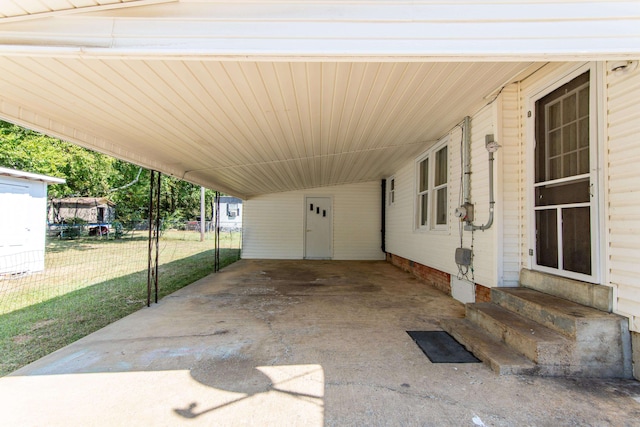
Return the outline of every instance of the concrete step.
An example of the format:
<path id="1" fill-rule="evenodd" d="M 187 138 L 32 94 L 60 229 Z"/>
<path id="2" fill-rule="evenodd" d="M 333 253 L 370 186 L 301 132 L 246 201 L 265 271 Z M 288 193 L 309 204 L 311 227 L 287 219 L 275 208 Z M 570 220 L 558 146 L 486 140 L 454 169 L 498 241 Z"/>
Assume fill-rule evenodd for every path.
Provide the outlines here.
<path id="1" fill-rule="evenodd" d="M 511 349 L 503 342 L 491 336 L 481 329 L 478 325 L 471 322 L 467 319 L 443 319 L 440 323 L 441 327 L 469 350 L 479 359 L 489 366 L 493 371 L 500 375 L 534 375 L 539 373 L 540 367 L 524 356 Z"/>
<path id="2" fill-rule="evenodd" d="M 523 287 L 513 288 L 492 288 L 491 293 L 491 301 L 506 309 L 528 318 L 568 337 L 574 338 L 579 341 L 592 338 L 594 330 L 604 328 L 613 334 L 620 330 L 620 322 L 627 321 L 623 317 L 579 304 L 572 301 Z"/>
<path id="3" fill-rule="evenodd" d="M 525 356 L 537 364 L 553 366 L 567 366 L 572 364 L 574 344 L 571 340 L 561 334 L 533 321 L 492 303 L 466 304 L 466 319 L 483 329 L 496 340 L 502 341 L 511 348 Z"/>
<path id="4" fill-rule="evenodd" d="M 541 272 L 526 269 L 522 269 L 520 273 L 520 286 L 533 289 L 541 292 L 571 301 L 606 312 L 612 312 L 613 308 L 613 288 L 609 286 L 600 285 L 583 282 Z"/>

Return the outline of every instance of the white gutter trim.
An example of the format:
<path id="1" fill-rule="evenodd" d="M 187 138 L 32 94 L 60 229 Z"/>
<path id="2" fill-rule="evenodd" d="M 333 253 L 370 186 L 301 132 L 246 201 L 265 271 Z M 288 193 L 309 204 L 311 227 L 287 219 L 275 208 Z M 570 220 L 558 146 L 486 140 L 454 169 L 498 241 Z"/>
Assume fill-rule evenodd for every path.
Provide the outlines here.
<path id="1" fill-rule="evenodd" d="M 227 53 L 209 50 L 149 49 L 93 47 L 35 46 L 15 45 L 0 45 L 0 56 L 15 57 L 51 57 L 86 59 L 167 60 L 231 61 L 236 62 L 403 62 L 527 62 L 552 62 L 557 61 L 568 62 L 581 61 L 624 60 L 638 59 L 640 55 L 640 47 L 635 51 L 623 48 L 619 49 L 583 51 L 559 50 L 553 53 L 545 52 L 465 52 L 445 53 L 439 52 L 409 53 L 395 53 L 387 52 L 355 54 L 351 53 L 337 53 L 333 54 L 301 52 L 239 52 Z"/>

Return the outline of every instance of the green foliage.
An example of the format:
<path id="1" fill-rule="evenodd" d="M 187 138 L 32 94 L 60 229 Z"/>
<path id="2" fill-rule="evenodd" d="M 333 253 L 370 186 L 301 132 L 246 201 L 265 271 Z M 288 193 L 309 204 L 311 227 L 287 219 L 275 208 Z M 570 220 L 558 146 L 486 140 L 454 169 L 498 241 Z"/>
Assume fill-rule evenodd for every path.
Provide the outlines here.
<path id="1" fill-rule="evenodd" d="M 146 301 L 146 270 L 121 275 L 90 286 L 74 290 L 63 295 L 34 304 L 27 307 L 0 315 L 0 377 L 9 373 L 81 338 L 143 307 Z M 213 250 L 208 250 L 161 265 L 159 294 L 161 298 L 213 272 Z M 223 249 L 220 255 L 221 267 L 227 266 L 239 259 L 239 249 Z M 104 244 L 111 244 L 106 240 Z"/>
<path id="2" fill-rule="evenodd" d="M 148 169 L 139 173 L 140 167 L 78 146 L 67 142 L 31 131 L 12 124 L 0 121 L 0 166 L 64 178 L 68 181 L 63 185 L 49 185 L 48 190 L 49 198 L 59 198 L 75 196 L 107 197 L 117 204 L 116 214 L 118 220 L 126 226 L 147 219 L 150 175 Z M 162 182 L 160 206 L 163 217 L 170 217 L 172 222 L 194 220 L 200 216 L 200 187 L 173 177 L 163 176 Z M 206 218 L 211 218 L 214 192 L 206 189 Z"/>
<path id="3" fill-rule="evenodd" d="M 20 127 L 15 125 L 0 121 L 0 166 L 36 173 L 65 178 L 68 182 L 63 185 L 50 185 L 48 191 L 50 197 L 105 195 L 109 188 L 108 179 L 109 175 L 113 173 L 113 164 L 116 160 L 112 158 L 51 137 L 46 136 Z"/>
<path id="4" fill-rule="evenodd" d="M 109 198 L 117 204 L 116 214 L 118 220 L 124 224 L 125 228 L 129 228 L 131 224 L 140 222 L 147 218 L 150 174 L 148 170 L 143 169 L 139 176 L 138 175 L 140 168 L 135 165 L 118 160 L 114 164 L 114 169 L 115 173 L 110 177 L 110 185 L 112 189 L 120 188 L 133 182 L 138 178 L 136 183 L 120 190 L 109 192 Z"/>

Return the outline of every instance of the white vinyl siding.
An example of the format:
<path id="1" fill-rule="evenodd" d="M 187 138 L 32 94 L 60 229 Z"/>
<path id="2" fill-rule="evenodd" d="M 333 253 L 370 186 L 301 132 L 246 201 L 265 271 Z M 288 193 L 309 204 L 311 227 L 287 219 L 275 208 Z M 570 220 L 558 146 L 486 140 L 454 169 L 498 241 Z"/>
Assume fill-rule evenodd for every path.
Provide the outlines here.
<path id="1" fill-rule="evenodd" d="M 608 140 L 605 163 L 608 185 L 606 213 L 608 238 L 608 283 L 617 288 L 617 312 L 630 317 L 630 329 L 640 333 L 640 166 L 640 95 L 640 68 L 630 74 L 618 76 L 610 73 L 607 76 Z"/>
<path id="2" fill-rule="evenodd" d="M 394 174 L 396 198 L 394 209 L 387 211 L 386 226 L 386 251 L 439 270 L 455 275 L 458 271 L 454 258 L 456 247 L 460 247 L 460 239 L 458 231 L 459 218 L 454 217 L 453 212 L 457 206 L 460 193 L 460 154 L 462 133 L 459 127 L 455 127 L 447 136 L 449 140 L 447 146 L 449 175 L 447 197 L 447 218 L 446 233 L 415 233 L 417 193 L 417 162 L 409 162 Z M 489 206 L 488 177 L 488 156 L 485 146 L 485 134 L 494 134 L 494 105 L 484 108 L 472 117 L 471 123 L 472 135 L 472 162 L 471 197 L 476 209 L 476 225 L 487 222 Z M 474 274 L 475 282 L 487 286 L 495 286 L 496 282 L 495 235 L 495 228 L 501 226 L 497 220 L 491 229 L 473 234 L 473 243 L 471 232 L 463 232 L 463 246 L 468 247 L 474 244 Z M 495 157 L 500 156 L 499 150 Z"/>
<path id="3" fill-rule="evenodd" d="M 264 259 L 302 259 L 304 255 L 304 234 L 305 196 L 317 197 L 332 196 L 333 208 L 333 260 L 381 260 L 385 258 L 381 250 L 381 185 L 379 181 L 364 183 L 327 187 L 257 196 L 244 202 L 243 208 L 243 258 Z"/>
<path id="4" fill-rule="evenodd" d="M 479 225 L 486 224 L 489 218 L 489 173 L 488 153 L 485 146 L 485 135 L 492 134 L 496 135 L 494 123 L 497 104 L 493 103 L 472 117 L 471 130 L 472 155 L 471 162 L 471 199 L 475 207 L 475 217 L 474 224 Z M 477 231 L 473 233 L 464 231 L 464 247 L 473 247 L 474 252 L 473 262 L 474 266 L 474 282 L 490 288 L 499 284 L 496 271 L 497 261 L 497 240 L 498 231 L 502 226 L 499 215 L 495 215 L 492 227 L 485 231 Z M 494 155 L 495 159 L 494 174 L 498 173 L 503 153 L 501 148 Z M 494 178 L 494 195 L 498 193 L 499 186 Z M 498 201 L 495 206 L 495 210 L 502 210 L 502 204 Z M 457 233 L 452 233 L 457 239 Z"/>
<path id="5" fill-rule="evenodd" d="M 614 311 L 630 318 L 630 330 L 640 332 L 640 283 L 638 279 L 640 272 L 640 191 L 638 184 L 640 180 L 640 115 L 640 108 L 637 100 L 640 99 L 640 68 L 635 71 L 627 75 L 618 76 L 608 72 L 606 78 L 604 93 L 605 105 L 598 106 L 607 112 L 604 122 L 606 139 L 600 148 L 604 156 L 601 161 L 604 171 L 604 220 L 605 246 L 604 258 L 605 272 L 603 284 L 615 287 Z M 523 82 L 520 87 L 521 121 L 525 124 L 527 112 L 525 105 L 526 93 L 534 92 L 568 74 L 578 64 L 550 64 Z M 522 232 L 519 237 L 521 241 L 521 261 L 523 267 L 530 268 L 528 249 L 530 249 L 525 198 L 520 204 L 521 210 L 520 220 Z M 526 182 L 520 179 L 519 192 L 526 195 Z M 526 176 L 526 153 L 519 156 L 523 163 L 522 170 Z M 523 125 L 520 129 L 520 141 L 526 141 L 526 133 Z M 505 243 L 507 232 L 512 228 L 505 228 Z M 509 109 L 515 104 L 511 100 Z"/>
<path id="6" fill-rule="evenodd" d="M 519 136 L 520 126 L 520 115 L 517 84 L 512 84 L 502 91 L 500 102 L 500 115 L 501 125 L 499 129 L 500 134 L 497 139 L 502 146 L 500 150 L 501 158 L 501 168 L 497 182 L 502 186 L 501 202 L 502 208 L 501 213 L 504 226 L 502 230 L 502 276 L 501 285 L 506 286 L 517 286 L 519 281 L 519 273 L 522 266 L 521 258 L 526 250 L 522 245 L 522 235 L 524 231 L 522 222 L 524 209 L 523 204 L 524 173 L 521 162 L 523 154 Z"/>

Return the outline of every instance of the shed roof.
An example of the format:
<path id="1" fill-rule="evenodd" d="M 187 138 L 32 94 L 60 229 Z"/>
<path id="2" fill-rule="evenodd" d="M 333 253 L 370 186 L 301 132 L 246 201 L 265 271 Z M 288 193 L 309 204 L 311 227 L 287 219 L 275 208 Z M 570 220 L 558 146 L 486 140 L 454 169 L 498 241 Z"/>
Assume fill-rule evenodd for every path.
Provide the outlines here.
<path id="1" fill-rule="evenodd" d="M 52 199 L 52 203 L 57 204 L 66 204 L 80 206 L 97 206 L 101 205 L 116 206 L 116 204 L 110 200 L 104 197 L 70 197 L 68 198 L 62 198 Z"/>
<path id="2" fill-rule="evenodd" d="M 29 180 L 32 181 L 39 181 L 44 182 L 48 184 L 62 184 L 66 183 L 66 179 L 39 174 L 27 172 L 19 170 L 2 167 L 0 167 L 0 175 Z"/>

